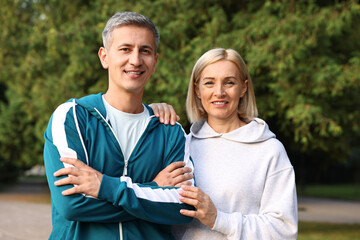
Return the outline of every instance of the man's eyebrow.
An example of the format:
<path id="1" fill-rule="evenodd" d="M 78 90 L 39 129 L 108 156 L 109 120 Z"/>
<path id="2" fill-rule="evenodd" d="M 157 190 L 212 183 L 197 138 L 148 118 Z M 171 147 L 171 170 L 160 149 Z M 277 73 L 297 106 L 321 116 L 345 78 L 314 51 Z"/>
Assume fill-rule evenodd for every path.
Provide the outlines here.
<path id="1" fill-rule="evenodd" d="M 133 47 L 133 46 L 132 44 L 124 43 L 120 43 L 117 47 L 117 48 L 124 47 Z M 144 48 L 149 49 L 153 51 L 153 47 L 150 45 L 144 45 L 140 46 L 140 48 L 144 49 L 146 49 Z"/>
<path id="2" fill-rule="evenodd" d="M 149 49 L 153 51 L 153 48 L 149 45 L 144 45 L 140 47 L 143 48 Z"/>
<path id="3" fill-rule="evenodd" d="M 133 45 L 125 43 L 121 43 L 117 45 L 117 48 L 124 47 L 130 47 Z"/>

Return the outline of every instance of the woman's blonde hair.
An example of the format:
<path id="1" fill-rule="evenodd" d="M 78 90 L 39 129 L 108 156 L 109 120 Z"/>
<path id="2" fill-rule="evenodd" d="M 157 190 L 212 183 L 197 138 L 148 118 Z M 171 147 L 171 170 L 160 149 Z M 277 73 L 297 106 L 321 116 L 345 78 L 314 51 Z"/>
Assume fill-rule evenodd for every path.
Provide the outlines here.
<path id="1" fill-rule="evenodd" d="M 249 121 L 258 116 L 258 113 L 252 81 L 247 69 L 246 65 L 244 61 L 237 51 L 230 49 L 217 48 L 208 51 L 205 53 L 198 59 L 193 68 L 188 88 L 188 92 L 186 102 L 186 109 L 188 118 L 191 123 L 195 122 L 207 117 L 207 113 L 203 107 L 201 101 L 197 96 L 195 90 L 195 85 L 199 80 L 201 74 L 205 67 L 213 63 L 223 60 L 230 61 L 234 63 L 237 67 L 239 71 L 242 84 L 242 87 L 247 79 L 247 90 L 245 94 L 239 101 L 238 110 L 238 114 L 240 118 L 246 121 Z"/>

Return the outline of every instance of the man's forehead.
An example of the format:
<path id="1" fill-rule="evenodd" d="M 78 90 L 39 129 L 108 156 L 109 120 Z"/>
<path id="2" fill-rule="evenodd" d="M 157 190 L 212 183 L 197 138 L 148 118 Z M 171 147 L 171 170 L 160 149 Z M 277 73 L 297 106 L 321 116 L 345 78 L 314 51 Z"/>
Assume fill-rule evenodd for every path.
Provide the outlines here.
<path id="1" fill-rule="evenodd" d="M 125 25 L 117 27 L 113 31 L 113 41 L 114 39 L 114 35 L 116 35 L 116 37 L 115 37 L 119 44 L 122 42 L 124 44 L 131 45 L 135 43 L 141 43 L 141 46 L 142 45 L 153 48 L 155 47 L 155 38 L 154 34 L 149 28 L 133 25 Z"/>
<path id="2" fill-rule="evenodd" d="M 149 35 L 151 35 L 151 37 L 155 39 L 155 36 L 151 29 L 143 26 L 133 25 L 121 25 L 115 28 L 114 28 L 112 32 L 116 31 L 125 31 L 129 33 L 133 32 L 135 33 L 144 32 Z"/>

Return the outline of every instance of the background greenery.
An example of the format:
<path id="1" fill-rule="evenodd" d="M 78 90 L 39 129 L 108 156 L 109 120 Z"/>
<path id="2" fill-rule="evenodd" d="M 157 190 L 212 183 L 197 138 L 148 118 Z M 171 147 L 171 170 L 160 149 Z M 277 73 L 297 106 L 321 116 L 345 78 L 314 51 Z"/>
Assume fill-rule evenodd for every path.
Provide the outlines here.
<path id="1" fill-rule="evenodd" d="M 330 240 L 328 239 L 335 240 L 360 240 L 360 224 L 340 224 L 328 223 L 306 222 L 299 222 L 299 229 L 298 240 Z"/>
<path id="2" fill-rule="evenodd" d="M 158 27 L 161 35 L 159 64 L 155 73 L 146 88 L 144 103 L 165 101 L 173 105 L 182 118 L 181 122 L 187 130 L 189 126 L 184 106 L 188 81 L 194 63 L 201 54 L 213 47 L 233 48 L 240 52 L 247 63 L 254 82 L 260 117 L 266 120 L 285 146 L 296 171 L 297 181 L 301 184 L 309 182 L 359 182 L 360 170 L 360 94 L 360 1 L 302 0 L 279 1 L 259 0 L 254 1 L 246 0 L 237 1 L 223 0 L 138 0 L 134 1 L 118 0 L 71 1 L 67 0 L 5 0 L 0 2 L 0 176 L 2 182 L 15 178 L 24 170 L 36 164 L 42 164 L 43 134 L 51 114 L 59 104 L 72 97 L 81 97 L 88 94 L 107 91 L 107 72 L 102 69 L 96 53 L 101 45 L 101 32 L 108 18 L 117 11 L 135 11 L 150 17 Z"/>
<path id="3" fill-rule="evenodd" d="M 305 189 L 303 191 L 299 191 L 300 189 L 298 188 L 298 196 L 308 196 L 322 198 L 340 199 L 341 200 L 360 201 L 360 185 L 358 184 L 336 184 L 326 185 L 322 184 L 320 185 L 307 185 Z"/>

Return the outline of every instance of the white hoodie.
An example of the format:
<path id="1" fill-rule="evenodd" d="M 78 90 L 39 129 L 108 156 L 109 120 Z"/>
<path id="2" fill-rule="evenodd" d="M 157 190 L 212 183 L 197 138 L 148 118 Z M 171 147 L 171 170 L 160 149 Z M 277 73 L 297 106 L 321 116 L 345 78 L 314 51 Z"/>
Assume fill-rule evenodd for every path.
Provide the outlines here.
<path id="1" fill-rule="evenodd" d="M 200 240 L 239 239 L 255 240 L 282 239 L 297 239 L 297 203 L 294 171 L 283 146 L 275 137 L 263 120 L 256 118 L 250 123 L 231 132 L 220 134 L 215 132 L 204 120 L 193 124 L 187 140 L 190 145 L 190 153 L 194 163 L 196 185 L 211 197 L 217 209 L 217 216 L 215 224 L 212 230 L 202 224 L 196 219 L 186 226 L 186 230 L 182 239 Z M 180 231 L 175 229 L 175 233 Z"/>

